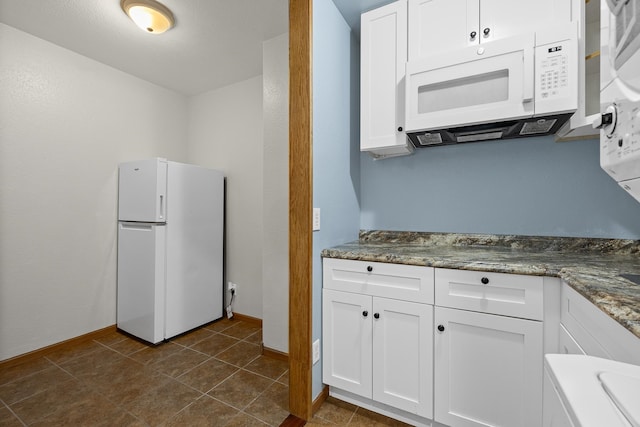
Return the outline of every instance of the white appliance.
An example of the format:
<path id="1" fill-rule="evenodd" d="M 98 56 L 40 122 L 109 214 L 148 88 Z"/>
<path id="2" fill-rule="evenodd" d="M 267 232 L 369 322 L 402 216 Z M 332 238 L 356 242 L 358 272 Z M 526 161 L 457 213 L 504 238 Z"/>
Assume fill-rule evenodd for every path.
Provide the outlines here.
<path id="1" fill-rule="evenodd" d="M 640 366 L 585 355 L 545 354 L 544 399 L 543 427 L 640 427 Z"/>
<path id="2" fill-rule="evenodd" d="M 601 148 L 600 159 L 601 167 L 638 201 L 640 201 L 640 0 L 603 0 L 603 4 L 601 20 L 604 28 L 601 35 L 601 66 L 602 70 L 601 93 L 601 100 L 614 100 L 601 105 L 602 118 L 594 123 L 594 127 L 601 129 L 600 134 Z"/>
<path id="3" fill-rule="evenodd" d="M 576 21 L 563 25 L 554 25 L 547 30 L 500 39 L 491 42 L 408 62 L 406 71 L 406 132 L 415 147 L 422 147 L 463 142 L 545 135 L 555 133 L 577 108 L 578 98 L 578 31 Z"/>
<path id="4" fill-rule="evenodd" d="M 223 311 L 223 239 L 224 217 L 224 177 L 220 171 L 155 158 L 146 160 L 124 163 L 119 166 L 117 315 L 118 328 L 151 343 L 156 343 L 222 317 Z"/>

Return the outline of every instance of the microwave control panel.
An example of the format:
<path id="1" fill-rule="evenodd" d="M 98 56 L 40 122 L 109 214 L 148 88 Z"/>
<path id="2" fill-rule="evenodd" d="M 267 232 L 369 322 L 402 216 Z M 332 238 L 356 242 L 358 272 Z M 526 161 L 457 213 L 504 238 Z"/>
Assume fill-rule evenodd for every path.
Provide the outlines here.
<path id="1" fill-rule="evenodd" d="M 542 100 L 550 98 L 555 98 L 565 96 L 568 90 L 569 63 L 568 46 L 562 43 L 552 45 L 547 45 L 536 48 L 536 65 L 537 75 L 536 82 L 537 86 L 536 97 Z"/>
<path id="2" fill-rule="evenodd" d="M 535 93 L 535 113 L 539 114 L 547 112 L 568 112 L 577 109 L 577 53 L 574 40 L 569 39 L 535 47 L 535 73 L 534 77 Z"/>

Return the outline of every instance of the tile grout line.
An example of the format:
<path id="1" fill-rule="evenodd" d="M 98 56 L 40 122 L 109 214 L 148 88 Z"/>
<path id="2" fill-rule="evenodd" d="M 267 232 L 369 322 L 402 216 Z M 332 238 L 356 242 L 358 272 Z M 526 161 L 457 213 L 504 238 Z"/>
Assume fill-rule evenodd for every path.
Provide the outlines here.
<path id="1" fill-rule="evenodd" d="M 130 415 L 137 420 L 146 424 L 146 421 L 142 419 L 122 405 L 103 393 L 95 389 L 92 384 L 87 383 L 74 375 L 53 361 L 49 360 L 49 362 L 53 364 L 68 374 L 92 392 L 106 400 L 119 410 Z M 167 382 L 171 380 L 178 380 L 150 365 L 144 364 L 130 357 L 130 355 L 146 350 L 146 348 L 141 349 L 128 354 L 124 354 L 106 344 L 96 342 L 112 352 L 144 367 L 147 367 L 151 369 L 167 379 Z M 180 410 L 178 413 L 190 406 L 204 395 L 201 391 L 179 381 L 178 382 L 201 394 L 193 401 Z M 135 398 L 139 398 L 163 386 L 162 384 L 147 390 Z M 82 355 L 64 362 L 65 363 L 84 356 Z M 123 341 L 128 338 L 124 338 L 123 340 L 116 342 L 116 344 Z M 159 360 L 158 362 L 167 358 L 168 356 Z M 89 355 L 94 352 L 90 352 L 85 355 Z M 175 414 L 169 419 L 173 418 L 177 414 Z"/>
<path id="2" fill-rule="evenodd" d="M 133 338 L 123 334 L 121 339 L 104 342 L 93 340 L 89 341 L 93 345 L 97 344 L 94 348 L 84 349 L 77 354 L 68 353 L 73 356 L 65 360 L 66 353 L 61 356 L 59 361 L 55 361 L 48 356 L 43 356 L 43 360 L 47 362 L 49 366 L 30 372 L 4 384 L 9 384 L 50 369 L 58 369 L 69 377 L 67 381 L 74 381 L 79 385 L 96 396 L 103 399 L 119 411 L 140 422 L 147 423 L 105 393 L 105 391 L 95 387 L 92 382 L 77 376 L 61 365 L 70 362 L 79 361 L 100 351 L 107 350 L 111 353 L 105 354 L 105 363 L 109 363 L 116 358 L 121 357 L 142 367 L 146 368 L 168 381 L 173 381 L 195 392 L 195 397 L 181 409 L 169 417 L 163 424 L 169 421 L 203 398 L 212 399 L 228 406 L 238 411 L 234 418 L 241 414 L 265 424 L 272 425 L 268 421 L 247 412 L 245 410 L 268 392 L 276 383 L 287 388 L 287 384 L 280 382 L 287 373 L 286 369 L 274 379 L 261 373 L 250 370 L 248 366 L 264 355 L 259 354 L 242 364 L 231 363 L 216 357 L 243 342 L 252 346 L 260 347 L 259 343 L 254 342 L 261 333 L 261 327 L 243 338 L 227 334 L 230 329 L 239 325 L 239 323 L 218 331 L 203 327 L 210 335 L 194 342 L 189 345 L 170 340 L 166 342 L 180 346 L 175 352 L 150 363 L 144 363 L 131 356 L 146 350 L 153 351 L 153 347 L 146 346 L 127 353 L 127 339 L 138 341 Z M 254 375 L 268 381 L 267 386 L 245 405 L 238 407 L 207 394 L 241 372 Z M 204 392 L 184 382 L 184 375 L 213 360 L 225 364 L 235 369 L 233 373 L 220 381 Z M 174 377 L 153 366 L 177 353 L 183 352 L 188 349 L 207 357 L 203 360 L 192 366 L 185 364 L 188 369 Z M 236 341 L 213 355 L 191 348 L 199 343 L 217 335 Z M 0 401 L 22 425 L 27 425 L 9 406 L 5 401 Z M 32 397 L 52 388 L 57 382 L 47 383 L 46 388 L 22 399 L 20 401 Z M 163 385 L 147 388 L 136 397 L 144 396 Z M 38 420 L 42 421 L 61 409 L 57 409 Z M 112 346 L 120 344 L 121 351 Z M 136 347 L 129 344 L 128 349 Z"/>
<path id="3" fill-rule="evenodd" d="M 19 417 L 17 413 L 15 413 L 9 405 L 1 399 L 0 398 L 0 402 L 2 402 L 5 407 L 23 426 L 27 426 L 28 424 L 24 421 L 23 421 L 21 417 Z"/>
<path id="4" fill-rule="evenodd" d="M 92 384 L 84 381 L 65 369 L 65 368 L 52 361 L 49 361 L 53 364 L 71 376 L 75 380 L 79 382 L 82 386 L 87 388 L 90 392 L 98 396 L 99 396 L 107 401 L 120 411 L 130 415 L 135 419 L 145 424 L 147 423 L 135 414 L 130 411 L 125 407 L 121 404 L 116 402 L 111 398 L 100 391 Z M 119 355 L 126 357 L 128 357 L 119 352 L 106 346 L 110 350 Z M 49 416 L 57 412 L 56 410 L 39 420 L 40 421 L 45 419 Z M 146 391 L 148 392 L 154 389 L 153 387 L 152 389 Z M 141 396 L 145 394 L 147 393 L 142 393 Z M 167 376 L 163 373 L 159 373 L 161 374 Z M 102 345 L 102 343 L 98 343 Z M 138 363 L 140 362 L 134 361 Z"/>
<path id="5" fill-rule="evenodd" d="M 275 384 L 281 384 L 274 380 L 269 378 L 272 382 L 259 394 L 245 406 L 242 410 L 242 412 L 259 420 L 269 425 L 271 425 L 271 423 L 256 416 L 245 412 L 245 408 L 246 409 L 259 399 L 265 392 Z M 266 377 L 262 376 L 264 377 L 262 378 L 268 378 Z M 255 358 L 257 359 L 259 356 Z"/>

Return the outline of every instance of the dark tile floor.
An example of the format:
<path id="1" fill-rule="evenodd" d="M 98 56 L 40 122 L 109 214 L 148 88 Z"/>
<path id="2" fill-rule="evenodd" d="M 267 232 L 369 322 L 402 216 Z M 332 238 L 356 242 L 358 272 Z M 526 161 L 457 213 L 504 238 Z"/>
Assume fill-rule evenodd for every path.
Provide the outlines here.
<path id="1" fill-rule="evenodd" d="M 278 426 L 288 415 L 288 367 L 286 362 L 262 356 L 260 347 L 262 331 L 258 326 L 243 321 L 223 319 L 156 346 L 147 345 L 118 332 L 23 364 L 0 370 L 0 426 L 157 426 Z"/>
<path id="2" fill-rule="evenodd" d="M 387 417 L 343 401 L 341 401 L 332 397 L 328 397 L 311 419 L 306 423 L 306 427 L 329 426 L 333 425 L 355 427 L 382 427 L 386 426 L 399 427 L 410 427 L 410 425 Z"/>

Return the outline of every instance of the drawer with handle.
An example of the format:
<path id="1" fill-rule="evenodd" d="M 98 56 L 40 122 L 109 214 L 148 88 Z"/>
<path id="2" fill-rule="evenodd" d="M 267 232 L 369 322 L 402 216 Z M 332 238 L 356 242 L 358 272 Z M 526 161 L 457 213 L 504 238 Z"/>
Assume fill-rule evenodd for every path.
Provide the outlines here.
<path id="1" fill-rule="evenodd" d="M 332 289 L 348 292 L 360 293 L 408 301 L 433 304 L 434 298 L 434 269 L 430 267 L 362 261 L 328 258 L 323 258 L 323 288 Z"/>
<path id="2" fill-rule="evenodd" d="M 440 306 L 535 320 L 543 320 L 543 277 L 474 271 L 443 269 L 437 268 L 435 272 L 435 304 Z"/>

